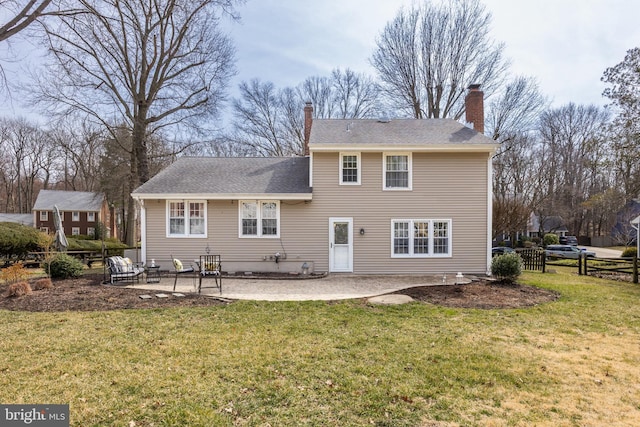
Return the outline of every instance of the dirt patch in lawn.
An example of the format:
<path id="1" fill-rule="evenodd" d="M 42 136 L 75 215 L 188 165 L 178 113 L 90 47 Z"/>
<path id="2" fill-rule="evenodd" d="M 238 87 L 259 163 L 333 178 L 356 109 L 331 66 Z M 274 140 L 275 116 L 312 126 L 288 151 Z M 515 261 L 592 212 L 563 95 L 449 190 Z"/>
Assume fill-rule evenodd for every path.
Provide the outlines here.
<path id="1" fill-rule="evenodd" d="M 118 285 L 102 285 L 102 275 L 85 275 L 79 278 L 53 281 L 52 289 L 35 290 L 29 295 L 17 297 L 7 297 L 7 286 L 0 286 L 0 309 L 19 311 L 50 312 L 67 311 L 98 311 L 124 309 L 141 309 L 175 307 L 191 307 L 229 304 L 230 300 L 195 294 L 186 294 L 182 296 L 175 296 L 169 292 L 165 293 L 166 298 L 157 298 L 158 291 L 130 288 Z M 488 309 L 528 307 L 555 300 L 560 296 L 556 292 L 529 286 L 479 280 L 466 285 L 422 286 L 406 289 L 395 293 L 408 295 L 417 300 L 433 304 L 451 307 Z M 151 299 L 141 299 L 140 295 L 151 295 Z"/>
<path id="2" fill-rule="evenodd" d="M 443 306 L 462 308 L 495 309 L 500 308 L 515 308 L 528 307 L 556 300 L 560 295 L 556 292 L 527 285 L 515 284 L 509 284 L 484 280 L 479 280 L 468 284 L 460 285 L 436 286 L 427 286 L 412 288 L 395 292 L 397 294 L 407 295 L 417 300 Z"/>

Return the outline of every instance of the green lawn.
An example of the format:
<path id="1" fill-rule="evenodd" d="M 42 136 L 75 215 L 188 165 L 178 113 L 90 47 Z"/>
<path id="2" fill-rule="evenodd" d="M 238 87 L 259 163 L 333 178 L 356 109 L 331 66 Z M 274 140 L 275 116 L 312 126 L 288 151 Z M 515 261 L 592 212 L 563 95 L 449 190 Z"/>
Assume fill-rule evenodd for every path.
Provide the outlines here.
<path id="1" fill-rule="evenodd" d="M 88 313 L 31 313 L 0 311 L 0 403 L 69 403 L 73 426 L 363 426 L 547 425 L 560 426 L 600 426 L 615 421 L 622 425 L 640 425 L 640 286 L 576 276 L 573 269 L 552 274 L 525 273 L 522 282 L 560 291 L 563 298 L 553 303 L 521 310 L 486 310 L 452 309 L 417 303 L 394 307 L 368 306 L 361 301 L 284 303 L 238 302 L 225 306 L 191 309 L 137 310 Z"/>

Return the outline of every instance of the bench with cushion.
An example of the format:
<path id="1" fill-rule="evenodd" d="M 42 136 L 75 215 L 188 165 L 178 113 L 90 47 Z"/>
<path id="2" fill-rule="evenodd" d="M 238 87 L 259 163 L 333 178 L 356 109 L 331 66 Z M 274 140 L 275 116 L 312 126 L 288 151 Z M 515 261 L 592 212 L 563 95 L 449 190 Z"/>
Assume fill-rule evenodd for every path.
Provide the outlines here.
<path id="1" fill-rule="evenodd" d="M 133 263 L 129 258 L 125 258 L 118 256 L 114 256 L 106 258 L 107 267 L 108 267 L 111 284 L 121 281 L 129 281 L 127 282 L 139 281 L 140 276 L 145 272 L 142 263 Z"/>

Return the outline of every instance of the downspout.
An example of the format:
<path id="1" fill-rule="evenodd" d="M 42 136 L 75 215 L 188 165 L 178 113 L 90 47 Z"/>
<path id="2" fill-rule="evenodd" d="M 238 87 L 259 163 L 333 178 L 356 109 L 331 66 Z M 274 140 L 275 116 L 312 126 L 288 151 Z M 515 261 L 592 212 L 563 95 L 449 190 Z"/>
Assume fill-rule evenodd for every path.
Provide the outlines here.
<path id="1" fill-rule="evenodd" d="M 146 209 L 144 206 L 144 201 L 137 197 L 133 197 L 133 199 L 139 208 L 140 210 L 140 222 L 141 244 L 140 257 L 142 262 L 146 265 L 147 256 L 146 245 Z"/>

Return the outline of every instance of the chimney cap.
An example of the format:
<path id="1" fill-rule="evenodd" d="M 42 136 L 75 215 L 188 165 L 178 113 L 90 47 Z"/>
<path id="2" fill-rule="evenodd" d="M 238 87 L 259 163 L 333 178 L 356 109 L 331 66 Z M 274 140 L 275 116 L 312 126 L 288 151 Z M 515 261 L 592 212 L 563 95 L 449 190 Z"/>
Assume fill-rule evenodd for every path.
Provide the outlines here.
<path id="1" fill-rule="evenodd" d="M 468 89 L 471 91 L 476 91 L 480 89 L 481 84 L 476 83 L 468 85 Z"/>

